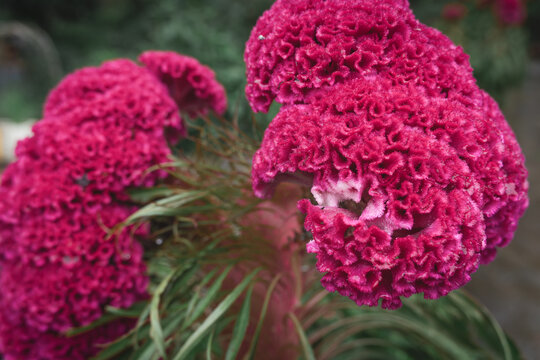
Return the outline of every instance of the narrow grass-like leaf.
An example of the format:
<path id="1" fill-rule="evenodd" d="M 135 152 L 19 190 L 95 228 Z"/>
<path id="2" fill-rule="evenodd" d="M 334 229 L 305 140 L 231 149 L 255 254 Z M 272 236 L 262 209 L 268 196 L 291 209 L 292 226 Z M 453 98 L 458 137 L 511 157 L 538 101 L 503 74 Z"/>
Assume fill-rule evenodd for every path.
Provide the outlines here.
<path id="1" fill-rule="evenodd" d="M 249 324 L 249 320 L 251 304 L 251 298 L 253 290 L 253 285 L 248 290 L 243 304 L 237 319 L 233 332 L 232 337 L 229 344 L 226 355 L 225 360 L 232 360 L 236 359 L 237 354 L 244 339 L 247 328 Z"/>
<path id="2" fill-rule="evenodd" d="M 199 269 L 199 267 L 195 261 L 193 261 L 188 265 L 187 269 L 183 272 L 176 279 L 172 279 L 169 288 L 167 292 L 170 296 L 163 300 L 163 306 L 168 307 L 173 300 L 178 299 L 180 291 L 185 292 L 189 282 L 193 277 Z"/>
<path id="3" fill-rule="evenodd" d="M 253 359 L 254 354 L 257 346 L 258 340 L 266 314 L 269 302 L 272 294 L 278 282 L 282 275 L 283 274 L 277 274 L 273 279 L 268 288 L 263 304 L 255 332 L 254 333 L 249 349 L 248 353 L 246 356 L 247 359 Z"/>
<path id="4" fill-rule="evenodd" d="M 233 289 L 233 290 L 214 310 L 197 329 L 187 340 L 175 356 L 173 360 L 178 360 L 185 359 L 193 347 L 197 345 L 216 322 L 232 305 L 250 283 L 256 274 L 262 269 L 258 268 L 245 277 L 243 281 Z"/>
<path id="5" fill-rule="evenodd" d="M 220 275 L 214 282 L 208 290 L 205 296 L 198 302 L 193 311 L 189 316 L 189 318 L 184 327 L 189 327 L 208 307 L 218 294 L 219 291 L 226 276 L 228 275 L 232 268 L 232 266 L 228 266 Z"/>
<path id="6" fill-rule="evenodd" d="M 93 322 L 85 326 L 74 328 L 68 330 L 63 334 L 67 337 L 71 337 L 79 335 L 95 329 L 106 324 L 107 324 L 124 316 L 114 313 L 105 313 L 99 318 Z"/>
<path id="7" fill-rule="evenodd" d="M 211 332 L 207 345 L 206 354 L 206 359 L 208 360 L 212 360 L 212 349 L 215 330 Z"/>
<path id="8" fill-rule="evenodd" d="M 198 299 L 198 293 L 195 291 L 192 296 L 189 302 L 188 303 L 186 313 L 188 315 L 192 313 L 195 306 L 195 304 Z M 200 282 L 200 283 L 196 285 L 199 287 L 204 287 L 213 277 L 217 271 L 217 269 L 214 269 L 207 274 L 205 276 Z M 186 328 L 187 326 L 186 324 L 189 318 L 190 317 L 186 317 L 183 325 L 182 328 Z M 173 299 L 172 297 L 171 300 Z"/>
<path id="9" fill-rule="evenodd" d="M 139 330 L 145 337 L 149 330 L 149 325 L 145 325 L 138 329 L 132 329 L 131 331 L 117 339 L 101 351 L 98 354 L 91 358 L 93 360 L 102 360 L 117 359 L 119 354 L 125 351 L 133 345 L 133 341 L 132 337 L 136 330 Z"/>
<path id="10" fill-rule="evenodd" d="M 135 202 L 144 204 L 149 202 L 157 198 L 159 198 L 171 196 L 178 192 L 178 190 L 166 187 L 155 187 L 151 188 L 138 188 L 129 190 L 128 193 L 131 199 Z"/>
<path id="11" fill-rule="evenodd" d="M 184 205 L 207 196 L 209 192 L 196 190 L 190 190 L 192 191 L 187 191 L 165 198 L 149 204 L 143 207 L 127 218 L 124 223 L 127 225 L 131 224 L 140 219 L 156 216 L 170 216 L 190 214 L 194 213 L 194 210 L 203 210 L 210 206 L 193 206 L 186 209 L 193 209 L 189 211 L 182 207 Z"/>
<path id="12" fill-rule="evenodd" d="M 452 300 L 458 301 L 462 299 L 469 304 L 474 308 L 477 309 L 490 324 L 496 333 L 504 354 L 504 359 L 508 360 L 512 360 L 514 358 L 512 354 L 511 348 L 507 337 L 500 325 L 484 306 L 476 301 L 475 299 L 463 292 L 456 292 L 453 296 Z M 471 306 L 467 306 L 464 308 L 470 308 Z"/>
<path id="13" fill-rule="evenodd" d="M 185 305 L 178 309 L 168 317 L 168 319 L 163 322 L 164 331 L 163 329 L 164 338 L 169 337 L 174 331 L 178 329 L 179 325 L 184 318 L 185 310 Z M 159 356 L 159 353 L 156 354 L 156 346 L 154 342 L 147 342 L 144 346 L 139 349 L 132 357 L 132 359 L 139 360 L 151 360 L 155 355 Z"/>
<path id="14" fill-rule="evenodd" d="M 128 336 L 119 340 L 118 340 L 113 343 L 109 345 L 101 351 L 98 354 L 91 358 L 91 360 L 105 360 L 116 359 L 119 354 L 123 352 L 131 346 L 131 340 Z"/>
<path id="15" fill-rule="evenodd" d="M 174 270 L 161 282 L 154 292 L 150 305 L 150 321 L 151 327 L 150 332 L 150 336 L 153 340 L 156 346 L 159 353 L 163 358 L 167 358 L 165 351 L 165 343 L 163 335 L 163 331 L 161 325 L 159 315 L 159 305 L 161 296 L 167 287 L 169 283 L 175 274 Z"/>
<path id="16" fill-rule="evenodd" d="M 311 347 L 310 343 L 308 341 L 302 326 L 296 317 L 291 311 L 288 315 L 291 319 L 292 320 L 301 343 L 304 354 L 306 360 L 315 360 L 315 358 L 313 350 Z"/>
<path id="17" fill-rule="evenodd" d="M 162 327 L 160 321 L 159 309 L 160 305 L 161 297 L 172 281 L 178 276 L 176 281 L 181 283 L 188 280 L 190 276 L 184 276 L 187 274 L 191 274 L 196 268 L 194 261 L 190 261 L 183 266 L 170 272 L 162 281 L 154 291 L 150 304 L 149 312 L 151 329 L 150 330 L 150 336 L 153 340 L 160 355 L 165 359 L 167 358 L 165 350 L 165 341 Z"/>
<path id="18" fill-rule="evenodd" d="M 134 318 L 138 318 L 148 304 L 148 302 L 144 301 L 139 301 L 130 307 L 126 309 L 118 308 L 110 306 L 106 306 L 105 308 L 106 312 L 115 315 L 122 317 Z"/>

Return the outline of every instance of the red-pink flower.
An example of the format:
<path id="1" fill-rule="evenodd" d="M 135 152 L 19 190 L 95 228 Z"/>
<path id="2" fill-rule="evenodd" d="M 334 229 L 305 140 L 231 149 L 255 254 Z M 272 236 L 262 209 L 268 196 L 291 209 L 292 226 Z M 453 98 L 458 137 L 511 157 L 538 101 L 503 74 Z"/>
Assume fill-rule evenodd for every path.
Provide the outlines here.
<path id="1" fill-rule="evenodd" d="M 457 2 L 453 3 L 449 3 L 444 6 L 442 11 L 442 15 L 444 19 L 451 21 L 456 21 L 462 19 L 466 14 L 468 9 L 467 8 L 464 4 Z"/>
<path id="2" fill-rule="evenodd" d="M 125 199 L 125 190 L 130 187 L 139 186 L 151 186 L 159 179 L 165 177 L 166 173 L 162 171 L 147 173 L 148 168 L 153 165 L 166 162 L 171 152 L 164 135 L 162 126 L 156 125 L 149 129 L 144 129 L 100 120 L 84 122 L 76 125 L 68 125 L 55 118 L 47 118 L 40 121 L 33 127 L 34 137 L 26 140 L 17 147 L 18 158 L 39 156 L 42 163 L 46 163 L 51 169 L 60 165 L 69 170 L 70 177 L 89 194 L 109 194 L 121 199 Z"/>
<path id="3" fill-rule="evenodd" d="M 50 92 L 44 107 L 44 118 L 54 118 L 68 126 L 77 126 L 90 122 L 98 122 L 104 127 L 109 125 L 122 127 L 128 131 L 144 130 L 158 136 L 166 130 L 175 133 L 175 138 L 185 133 L 185 127 L 178 113 L 178 108 L 169 94 L 167 89 L 151 72 L 127 59 L 119 59 L 104 62 L 100 67 L 88 67 L 78 70 L 67 76 Z"/>
<path id="4" fill-rule="evenodd" d="M 309 103 L 311 94 L 317 89 L 324 89 L 346 80 L 376 75 L 391 79 L 394 84 L 414 83 L 425 88 L 427 93 L 448 96 L 456 93 L 469 95 L 475 88 L 475 82 L 466 54 L 441 33 L 417 21 L 408 7 L 407 1 L 391 0 L 348 1 L 344 0 L 279 0 L 263 14 L 252 31 L 244 56 L 247 68 L 247 80 L 246 95 L 254 111 L 267 111 L 274 98 L 280 104 Z"/>
<path id="5" fill-rule="evenodd" d="M 401 305 L 400 297 L 422 292 L 426 298 L 437 298 L 465 284 L 478 266 L 480 260 L 489 261 L 495 247 L 505 243 L 498 238 L 510 239 L 517 223 L 527 204 L 527 185 L 523 157 L 512 133 L 490 98 L 481 92 L 472 98 L 430 96 L 423 86 L 397 85 L 381 76 L 372 75 L 333 86 L 331 90 L 315 95 L 310 105 L 286 105 L 271 123 L 253 162 L 253 187 L 258 196 L 268 196 L 279 181 L 290 180 L 308 184 L 315 199 L 316 206 L 306 199 L 298 204 L 306 216 L 306 229 L 312 233 L 314 240 L 308 244 L 308 251 L 317 254 L 319 271 L 326 273 L 322 281 L 326 288 L 350 297 L 358 303 L 376 306 L 381 299 L 384 308 L 395 308 Z M 493 217 L 506 219 L 508 223 L 495 228 Z"/>
<path id="6" fill-rule="evenodd" d="M 526 10 L 525 5 L 522 0 L 496 0 L 494 5 L 494 9 L 497 16 L 502 23 L 509 25 L 515 25 L 523 23 L 526 17 Z"/>
<path id="7" fill-rule="evenodd" d="M 206 114 L 208 110 L 212 110 L 220 115 L 225 111 L 227 103 L 226 96 L 223 86 L 216 80 L 214 72 L 209 68 L 199 63 L 196 59 L 169 51 L 147 51 L 139 56 L 139 61 L 145 65 L 160 81 L 166 85 L 172 97 L 177 104 L 180 110 L 186 112 L 192 117 Z"/>
<path id="8" fill-rule="evenodd" d="M 103 345 L 120 336 L 128 332 L 134 325 L 132 320 L 118 320 L 77 336 L 72 337 L 68 337 L 52 332 L 47 332 L 43 333 L 36 330 L 21 323 L 17 316 L 4 311 L 0 310 L 0 350 L 5 360 L 19 360 L 23 359 L 42 360 L 86 360 L 100 351 Z"/>
<path id="9" fill-rule="evenodd" d="M 137 301 L 145 298 L 148 280 L 145 274 L 145 266 L 142 261 L 142 246 L 134 241 L 118 243 L 113 239 L 105 241 L 103 231 L 99 232 L 88 229 L 88 239 L 67 238 L 64 242 L 73 246 L 86 246 L 89 250 L 87 254 L 73 256 L 62 254 L 59 261 L 39 266 L 29 263 L 13 261 L 3 263 L 0 275 L 0 282 L 2 289 L 0 300 L 2 311 L 17 317 L 18 321 L 40 332 L 62 332 L 74 327 L 87 325 L 102 316 L 105 305 L 122 308 L 127 308 Z M 90 244 L 76 244 L 77 240 L 87 240 L 93 235 Z"/>
<path id="10" fill-rule="evenodd" d="M 155 69 L 166 71 L 179 55 L 167 52 L 165 56 L 148 54 L 151 71 L 128 60 L 112 60 L 98 67 L 84 68 L 66 77 L 50 94 L 45 105 L 44 116 L 33 128 L 34 136 L 20 142 L 16 150 L 17 160 L 7 168 L 3 175 L 0 190 L 0 316 L 15 330 L 7 332 L 8 325 L 0 327 L 0 350 L 9 359 L 64 359 L 87 358 L 97 351 L 96 344 L 112 340 L 127 329 L 124 325 L 97 334 L 92 332 L 69 340 L 62 337 L 62 332 L 70 328 L 87 325 L 101 316 L 105 306 L 125 308 L 146 297 L 147 278 L 142 257 L 142 247 L 134 237 L 148 235 L 148 228 L 125 229 L 115 237 L 109 237 L 106 230 L 125 220 L 135 209 L 129 202 L 127 191 L 130 187 L 151 186 L 167 174 L 162 171 L 146 173 L 150 167 L 166 161 L 171 152 L 166 139 L 175 141 L 186 132 L 175 101 L 180 102 L 186 112 L 203 113 L 208 108 L 222 111 L 225 105 L 224 94 L 219 93 L 220 86 L 205 67 L 189 67 L 185 82 L 179 78 L 171 95 L 162 81 L 168 76 L 161 73 L 156 78 Z M 174 99 L 170 96 L 183 89 L 188 94 L 194 94 L 200 98 Z M 159 60 L 169 63 L 160 68 Z"/>

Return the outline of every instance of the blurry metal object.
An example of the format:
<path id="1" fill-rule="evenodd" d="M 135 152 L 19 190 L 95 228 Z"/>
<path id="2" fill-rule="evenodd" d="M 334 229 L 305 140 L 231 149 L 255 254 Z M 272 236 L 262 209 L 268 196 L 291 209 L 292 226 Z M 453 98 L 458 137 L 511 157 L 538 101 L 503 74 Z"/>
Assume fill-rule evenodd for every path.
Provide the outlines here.
<path id="1" fill-rule="evenodd" d="M 35 121 L 33 120 L 28 120 L 24 122 L 17 123 L 13 122 L 8 119 L 0 119 L 0 164 L 5 164 L 11 162 L 16 158 L 14 153 L 17 142 L 32 135 L 32 126 Z"/>
<path id="2" fill-rule="evenodd" d="M 43 75 L 47 75 L 49 86 L 63 75 L 59 54 L 51 38 L 41 29 L 18 22 L 0 22 L 0 44 L 4 44 L 8 47 L 16 51 L 18 56 L 24 60 L 24 63 L 29 65 L 27 70 L 33 77 L 37 76 L 43 79 Z"/>

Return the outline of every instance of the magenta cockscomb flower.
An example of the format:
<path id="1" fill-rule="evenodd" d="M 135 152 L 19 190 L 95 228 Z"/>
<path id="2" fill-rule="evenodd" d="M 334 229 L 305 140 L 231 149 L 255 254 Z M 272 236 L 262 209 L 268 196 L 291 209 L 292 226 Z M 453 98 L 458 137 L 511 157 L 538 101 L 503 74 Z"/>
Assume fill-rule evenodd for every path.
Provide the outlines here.
<path id="1" fill-rule="evenodd" d="M 461 19 L 466 15 L 468 11 L 467 7 L 463 4 L 458 2 L 452 2 L 454 3 L 449 3 L 444 6 L 442 12 L 442 16 L 445 20 L 452 21 L 457 21 Z"/>
<path id="2" fill-rule="evenodd" d="M 83 123 L 96 121 L 105 126 L 109 124 L 121 126 L 130 131 L 144 130 L 158 136 L 166 130 L 174 131 L 180 134 L 185 134 L 185 127 L 178 113 L 178 108 L 165 87 L 151 72 L 127 59 L 118 59 L 104 62 L 100 67 L 88 67 L 78 70 L 64 78 L 50 93 L 44 107 L 44 118 L 54 118 L 70 126 L 78 126 Z"/>
<path id="3" fill-rule="evenodd" d="M 278 0 L 257 22 L 246 45 L 245 58 L 247 69 L 247 80 L 246 95 L 254 111 L 267 111 L 274 98 L 280 104 L 309 103 L 310 95 L 317 89 L 324 89 L 342 81 L 376 74 L 391 79 L 395 84 L 414 83 L 425 88 L 428 92 L 445 96 L 454 93 L 469 94 L 476 87 L 467 56 L 460 47 L 454 45 L 447 37 L 417 21 L 408 7 L 408 2 L 399 0 L 370 0 L 353 2 L 342 0 L 303 0 L 299 1 Z"/>
<path id="4" fill-rule="evenodd" d="M 423 86 L 397 85 L 381 76 L 372 75 L 333 86 L 331 90 L 314 98 L 311 104 L 285 106 L 271 123 L 253 161 L 253 187 L 259 197 L 269 196 L 277 182 L 289 179 L 310 185 L 316 204 L 304 199 L 298 205 L 306 215 L 305 228 L 313 234 L 313 240 L 308 245 L 308 251 L 317 254 L 319 271 L 326 273 L 322 281 L 326 288 L 350 297 L 358 303 L 374 306 L 382 299 L 382 307 L 395 308 L 401 305 L 400 297 L 422 292 L 426 298 L 437 298 L 465 284 L 478 266 L 480 260 L 489 261 L 496 246 L 505 244 L 504 240 L 511 237 L 517 221 L 527 205 L 527 183 L 522 154 L 507 124 L 494 123 L 490 118 L 504 119 L 489 97 L 476 108 L 460 96 L 444 98 L 430 95 Z M 495 226 L 503 217 L 508 224 Z"/>
<path id="5" fill-rule="evenodd" d="M 84 334 L 74 339 L 65 339 L 61 333 L 74 327 L 87 325 L 101 316 L 106 306 L 125 308 L 146 297 L 147 277 L 142 259 L 142 247 L 133 237 L 148 235 L 148 228 L 127 229 L 111 238 L 106 230 L 125 220 L 135 209 L 130 205 L 127 188 L 151 185 L 166 176 L 165 172 L 146 173 L 150 167 L 166 161 L 171 152 L 166 139 L 176 140 L 186 132 L 175 101 L 185 107 L 183 111 L 203 113 L 209 107 L 221 112 L 225 106 L 225 99 L 210 70 L 201 66 L 189 68 L 184 77 L 176 79 L 177 73 L 173 67 L 176 55 L 167 52 L 163 60 L 169 65 L 161 67 L 159 63 L 161 57 L 150 53 L 147 57 L 151 70 L 124 59 L 109 61 L 100 66 L 81 69 L 66 77 L 50 94 L 44 108 L 45 117 L 33 127 L 34 136 L 19 143 L 16 152 L 17 160 L 5 170 L 0 187 L 0 315 L 14 328 L 11 333 L 0 327 L 0 349 L 8 359 L 65 359 L 86 358 L 97 351 L 95 344 L 110 341 L 126 330 Z M 168 88 L 167 68 L 176 80 L 173 90 Z M 185 97 L 172 99 L 183 91 Z M 156 78 L 157 69 L 164 70 Z M 200 97 L 192 100 L 190 93 Z"/>
<path id="6" fill-rule="evenodd" d="M 129 200 L 126 189 L 135 186 L 150 186 L 165 176 L 164 172 L 145 173 L 150 166 L 167 161 L 170 151 L 163 136 L 159 137 L 143 131 L 133 131 L 121 126 L 93 121 L 71 126 L 55 119 L 43 119 L 34 126 L 35 135 L 21 142 L 17 149 L 18 160 L 7 168 L 3 176 L 0 192 L 3 196 L 0 202 L 0 230 L 2 234 L 0 241 L 1 258 L 18 259 L 22 261 L 46 262 L 49 255 L 45 248 L 55 248 L 72 234 L 63 226 L 85 229 L 85 223 L 90 215 L 93 222 L 98 214 L 106 212 L 107 226 L 113 226 L 127 217 L 131 211 L 118 210 L 118 217 L 106 208 L 112 204 Z M 83 240 L 77 240 L 79 245 L 83 244 Z M 89 232 L 90 237 L 96 235 Z M 48 232 L 48 236 L 41 236 Z"/>
<path id="7" fill-rule="evenodd" d="M 152 129 L 148 130 L 139 129 L 117 123 L 97 120 L 80 123 L 76 126 L 72 125 L 67 125 L 55 118 L 48 118 L 40 121 L 33 128 L 34 136 L 24 141 L 18 146 L 17 151 L 19 158 L 28 157 L 39 158 L 40 162 L 52 169 L 60 165 L 68 170 L 74 183 L 83 188 L 85 193 L 113 195 L 121 199 L 125 198 L 125 190 L 130 187 L 137 186 L 151 186 L 159 179 L 167 175 L 164 171 L 146 173 L 150 166 L 168 161 L 171 151 L 164 136 L 163 127 L 156 126 Z"/>
<path id="8" fill-rule="evenodd" d="M 139 56 L 139 61 L 163 83 L 167 86 L 172 97 L 177 104 L 180 110 L 187 113 L 192 117 L 206 114 L 208 110 L 212 110 L 220 115 L 225 111 L 227 103 L 226 96 L 223 86 L 216 80 L 214 72 L 209 68 L 201 64 L 194 58 L 169 51 L 147 51 Z"/>
<path id="9" fill-rule="evenodd" d="M 526 17 L 526 10 L 524 2 L 521 0 L 496 0 L 494 5 L 494 9 L 495 13 L 499 19 L 503 24 L 510 25 L 517 25 L 523 23 Z"/>
<path id="10" fill-rule="evenodd" d="M 2 292 L 0 299 L 3 311 L 17 318 L 19 322 L 43 333 L 50 332 L 60 333 L 74 327 L 87 325 L 101 316 L 106 305 L 122 308 L 127 308 L 137 301 L 145 298 L 148 280 L 145 271 L 145 266 L 142 260 L 142 246 L 134 241 L 115 242 L 114 238 L 106 241 L 104 231 L 88 228 L 87 234 L 81 235 L 82 232 L 65 235 L 73 238 L 63 238 L 64 242 L 58 249 L 59 260 L 39 266 L 19 261 L 3 262 L 0 277 Z M 86 247 L 86 253 L 82 253 L 77 247 Z M 59 248 L 76 248 L 62 251 Z M 75 255 L 65 255 L 71 251 Z M 81 242 L 87 240 L 88 244 Z"/>
<path id="11" fill-rule="evenodd" d="M 121 322 L 68 339 L 62 333 L 70 328 L 88 325 L 102 316 L 105 306 L 127 308 L 137 301 L 146 299 L 148 279 L 145 265 L 142 260 L 142 246 L 132 237 L 131 230 L 126 229 L 117 236 L 109 237 L 106 228 L 123 220 L 133 211 L 119 205 L 104 206 L 97 214 L 63 214 L 54 221 L 35 216 L 27 218 L 12 226 L 11 235 L 16 235 L 10 250 L 19 256 L 2 260 L 0 275 L 0 318 L 4 319 L 0 327 L 0 350 L 6 359 L 47 359 L 86 359 L 100 350 L 98 345 L 109 342 L 128 331 L 133 323 Z M 141 228 L 133 235 L 147 235 L 147 229 Z"/>
<path id="12" fill-rule="evenodd" d="M 100 351 L 103 345 L 121 336 L 129 331 L 134 325 L 132 320 L 121 320 L 115 321 L 74 337 L 68 337 L 52 332 L 47 332 L 43 333 L 33 328 L 23 325 L 17 317 L 5 311 L 0 310 L 0 351 L 3 355 L 3 359 L 8 360 L 19 360 L 23 359 L 42 360 L 86 360 Z"/>
<path id="13" fill-rule="evenodd" d="M 485 115 L 501 133 L 503 146 L 492 149 L 492 155 L 489 160 L 478 164 L 476 171 L 483 176 L 485 189 L 490 189 L 485 202 L 484 209 L 486 225 L 487 245 L 482 254 L 481 263 L 490 263 L 496 255 L 496 248 L 508 245 L 517 229 L 518 221 L 530 203 L 527 196 L 528 184 L 526 179 L 528 174 L 524 164 L 524 156 L 513 132 L 495 101 L 486 93 L 482 91 L 482 103 L 481 108 Z"/>

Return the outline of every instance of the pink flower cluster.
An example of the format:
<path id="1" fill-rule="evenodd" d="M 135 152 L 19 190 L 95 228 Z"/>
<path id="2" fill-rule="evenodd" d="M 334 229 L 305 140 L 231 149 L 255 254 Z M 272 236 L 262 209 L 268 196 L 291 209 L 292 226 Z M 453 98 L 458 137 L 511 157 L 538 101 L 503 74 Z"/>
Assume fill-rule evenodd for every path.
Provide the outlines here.
<path id="1" fill-rule="evenodd" d="M 180 97 L 173 99 L 166 85 L 160 81 L 167 71 L 157 74 L 128 60 L 120 59 L 106 62 L 99 67 L 82 69 L 68 76 L 50 93 L 44 108 L 44 118 L 33 127 L 34 136 L 20 142 L 16 148 L 17 161 L 10 165 L 2 176 L 0 208 L 0 350 L 6 359 L 85 359 L 98 351 L 98 344 L 110 341 L 128 330 L 130 322 L 117 321 L 95 331 L 67 339 L 62 335 L 68 329 L 89 324 L 101 316 L 106 306 L 125 308 L 147 297 L 146 289 L 148 281 L 143 260 L 143 248 L 135 239 L 148 235 L 148 228 L 126 229 L 111 237 L 107 231 L 126 218 L 136 209 L 130 204 L 126 189 L 136 186 L 150 186 L 165 176 L 165 172 L 145 173 L 150 166 L 166 161 L 171 152 L 166 139 L 177 139 L 186 132 L 175 101 L 182 103 L 191 100 Z M 188 62 L 187 78 L 192 71 L 201 82 L 211 87 L 214 101 L 224 107 L 225 97 L 222 87 L 207 73 L 207 69 L 192 59 L 176 56 L 174 53 L 144 53 L 148 62 L 155 64 L 161 60 L 173 64 Z M 204 113 L 210 105 L 205 97 L 189 110 L 195 114 Z M 186 94 L 192 94 L 191 83 L 185 82 Z M 195 94 L 206 94 L 203 88 Z"/>
<path id="2" fill-rule="evenodd" d="M 467 94 L 473 91 L 475 82 L 466 54 L 438 31 L 428 27 L 414 18 L 405 1 L 391 0 L 352 1 L 340 0 L 303 0 L 299 1 L 283 0 L 277 2 L 259 19 L 246 45 L 245 60 L 247 67 L 247 80 L 246 95 L 254 111 L 267 111 L 273 99 L 282 104 L 308 103 L 313 90 L 328 88 L 337 83 L 356 78 L 362 78 L 371 74 L 383 74 L 398 84 L 414 83 L 425 87 L 428 93 Z"/>
<path id="3" fill-rule="evenodd" d="M 314 237 L 307 247 L 308 251 L 317 254 L 317 268 L 326 274 L 321 282 L 327 289 L 350 297 L 360 305 L 378 306 L 393 309 L 401 306 L 401 297 L 423 292 L 426 298 L 437 298 L 467 283 L 479 264 L 492 261 L 498 247 L 508 244 L 527 205 L 527 174 L 522 153 L 513 133 L 493 99 L 476 86 L 466 55 L 443 35 L 419 23 L 400 1 L 365 1 L 360 4 L 337 0 L 304 2 L 281 0 L 263 15 L 253 32 L 246 51 L 247 69 L 263 69 L 271 79 L 305 72 L 303 68 L 290 68 L 287 73 L 279 66 L 270 69 L 265 62 L 248 59 L 267 59 L 280 52 L 279 47 L 252 47 L 261 29 L 269 30 L 262 36 L 275 44 L 290 35 L 280 31 L 291 24 L 296 24 L 295 32 L 317 35 L 320 31 L 333 32 L 333 39 L 353 45 L 353 53 L 365 51 L 363 47 L 367 41 L 382 41 L 383 51 L 374 58 L 382 62 L 366 71 L 330 79 L 333 73 L 328 71 L 325 85 L 314 84 L 314 72 L 321 60 L 317 56 L 308 70 L 310 82 L 293 98 L 284 98 L 280 88 L 266 88 L 265 102 L 251 102 L 255 110 L 262 110 L 274 97 L 284 104 L 266 131 L 261 147 L 254 156 L 252 176 L 254 192 L 261 197 L 270 196 L 279 181 L 294 181 L 310 186 L 316 205 L 306 198 L 298 203 L 300 210 L 306 214 L 305 227 Z M 338 15 L 352 13 L 362 7 L 363 16 L 355 15 L 369 26 L 347 38 Z M 390 18 L 399 19 L 404 49 L 384 44 L 398 33 L 393 22 L 380 22 Z M 343 59 L 349 56 L 347 51 L 333 52 L 336 46 L 317 41 L 314 46 Z M 248 85 L 247 96 L 262 89 L 258 78 Z M 294 60 L 302 52 L 303 43 L 292 50 Z M 409 54 L 425 54 L 412 59 Z M 425 36 L 430 42 L 416 41 Z"/>
<path id="4" fill-rule="evenodd" d="M 499 19 L 503 24 L 512 25 L 517 25 L 523 23 L 526 17 L 526 7 L 523 0 L 495 0 L 494 10 L 496 14 Z"/>
<path id="5" fill-rule="evenodd" d="M 442 12 L 442 17 L 447 20 L 450 21 L 457 21 L 463 18 L 467 13 L 468 9 L 464 4 L 457 2 L 452 2 L 454 3 L 449 3 L 444 6 Z"/>
<path id="6" fill-rule="evenodd" d="M 190 57 L 177 54 L 173 52 L 159 51 L 148 51 L 140 55 L 139 61 L 145 65 L 160 81 L 166 85 L 171 95 L 176 102 L 180 110 L 187 113 L 192 117 L 206 114 L 210 109 L 219 114 L 221 114 L 225 111 L 227 103 L 223 86 L 216 81 L 214 72 L 210 68 L 201 65 L 198 61 Z"/>

